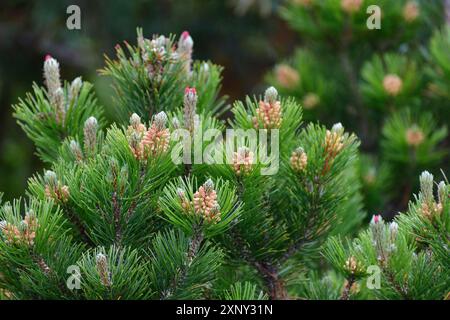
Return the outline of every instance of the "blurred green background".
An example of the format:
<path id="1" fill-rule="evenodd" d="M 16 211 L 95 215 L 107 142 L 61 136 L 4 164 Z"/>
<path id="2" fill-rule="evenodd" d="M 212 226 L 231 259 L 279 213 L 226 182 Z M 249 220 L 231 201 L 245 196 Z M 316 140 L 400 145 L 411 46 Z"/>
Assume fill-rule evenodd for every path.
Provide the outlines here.
<path id="1" fill-rule="evenodd" d="M 27 179 L 37 170 L 41 170 L 43 164 L 34 156 L 34 147 L 12 118 L 12 106 L 31 89 L 32 81 L 42 83 L 42 67 L 44 56 L 50 54 L 60 61 L 62 77 L 70 80 L 81 74 L 84 80 L 95 83 L 98 97 L 107 110 L 112 110 L 110 98 L 112 91 L 106 78 L 98 76 L 97 70 L 103 67 L 103 54 L 112 55 L 115 44 L 127 40 L 131 43 L 135 42 L 136 27 L 141 26 L 148 37 L 152 34 L 178 34 L 187 29 L 194 39 L 194 58 L 210 60 L 225 67 L 222 93 L 230 97 L 229 101 L 242 98 L 246 95 L 262 90 L 264 75 L 282 58 L 290 55 L 299 39 L 275 13 L 280 1 L 270 0 L 189 0 L 81 1 L 40 1 L 2 0 L 0 16 L 0 191 L 5 193 L 5 198 L 10 199 L 23 195 Z M 68 30 L 66 26 L 67 6 L 77 4 L 81 10 L 81 30 Z"/>

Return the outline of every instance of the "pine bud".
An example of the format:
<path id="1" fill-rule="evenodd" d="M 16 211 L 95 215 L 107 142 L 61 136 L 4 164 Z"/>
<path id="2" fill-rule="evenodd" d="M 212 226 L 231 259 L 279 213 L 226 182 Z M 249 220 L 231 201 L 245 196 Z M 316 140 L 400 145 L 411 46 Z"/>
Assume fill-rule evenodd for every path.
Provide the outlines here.
<path id="1" fill-rule="evenodd" d="M 214 188 L 214 184 L 211 179 L 208 179 L 199 189 L 194 195 L 193 201 L 195 213 L 201 216 L 204 220 L 208 222 L 216 223 L 221 220 L 220 213 L 220 207 L 217 201 L 217 194 Z"/>
<path id="2" fill-rule="evenodd" d="M 265 90 L 265 92 L 264 101 L 271 104 L 276 102 L 278 97 L 278 91 L 272 86 Z"/>
<path id="3" fill-rule="evenodd" d="M 55 108 L 55 118 L 57 123 L 60 124 L 64 124 L 65 116 L 66 112 L 65 99 L 64 92 L 62 88 L 59 88 L 54 92 L 53 97 L 53 104 Z"/>
<path id="4" fill-rule="evenodd" d="M 109 269 L 107 258 L 104 254 L 100 253 L 96 255 L 96 265 L 100 278 L 101 281 L 104 286 L 109 287 L 111 286 L 110 274 Z"/>
<path id="5" fill-rule="evenodd" d="M 411 146 L 415 147 L 419 145 L 423 142 L 424 138 L 424 136 L 423 131 L 416 125 L 414 125 L 407 129 L 406 134 L 406 141 L 409 146 Z"/>
<path id="6" fill-rule="evenodd" d="M 395 240 L 397 236 L 398 232 L 398 224 L 394 221 L 390 223 L 389 228 L 392 241 L 393 240 Z"/>
<path id="7" fill-rule="evenodd" d="M 155 125 L 158 130 L 162 130 L 165 129 L 167 121 L 167 118 L 168 120 L 166 113 L 162 111 L 156 115 L 155 116 L 154 121 Z"/>
<path id="8" fill-rule="evenodd" d="M 388 226 L 386 226 L 381 216 L 382 215 L 374 215 L 371 221 L 370 226 L 371 233 L 372 237 L 373 245 L 376 250 L 377 256 L 378 261 L 383 265 L 387 263 L 390 256 L 392 252 L 396 250 L 395 241 L 398 231 L 398 225 L 394 222 Z"/>
<path id="9" fill-rule="evenodd" d="M 132 151 L 136 159 L 142 159 L 144 155 L 143 154 L 143 149 L 142 151 L 143 145 L 141 144 L 142 140 L 142 135 L 136 131 L 133 131 L 130 137 L 129 138 L 129 144 Z"/>
<path id="10" fill-rule="evenodd" d="M 429 204 L 434 202 L 433 191 L 433 175 L 428 172 L 429 171 L 425 171 L 421 173 L 420 179 L 421 195 L 426 203 Z"/>
<path id="11" fill-rule="evenodd" d="M 344 128 L 341 123 L 337 123 L 333 125 L 332 130 L 327 130 L 326 133 L 324 146 L 325 150 L 325 163 L 323 169 L 323 174 L 329 171 L 335 159 L 339 152 L 343 149 L 344 145 Z"/>
<path id="12" fill-rule="evenodd" d="M 351 14 L 356 12 L 359 11 L 362 5 L 363 0 L 341 0 L 341 7 L 346 13 Z"/>
<path id="13" fill-rule="evenodd" d="M 59 200 L 63 202 L 67 202 L 68 201 L 70 196 L 69 187 L 65 185 L 61 187 L 59 193 Z"/>
<path id="14" fill-rule="evenodd" d="M 184 99 L 184 122 L 185 128 L 189 130 L 192 133 L 194 130 L 194 119 L 196 114 L 196 110 L 197 100 L 198 99 L 196 89 L 187 87 L 185 90 Z"/>
<path id="15" fill-rule="evenodd" d="M 338 134 L 343 134 L 344 132 L 344 128 L 340 122 L 335 124 L 334 124 L 331 131 Z"/>
<path id="16" fill-rule="evenodd" d="M 169 41 L 169 39 L 162 35 L 160 36 L 155 38 L 150 41 L 150 47 L 152 51 L 158 54 L 163 55 L 166 53 L 166 49 L 165 48 L 167 44 Z"/>
<path id="17" fill-rule="evenodd" d="M 353 256 L 351 256 L 351 257 L 347 259 L 345 263 L 344 268 L 352 274 L 354 274 L 359 271 L 360 268 L 358 263 L 355 257 Z"/>
<path id="18" fill-rule="evenodd" d="M 96 148 L 97 141 L 97 137 L 98 123 L 96 118 L 91 116 L 86 121 L 84 127 L 84 146 L 87 153 L 91 155 L 95 152 Z"/>
<path id="19" fill-rule="evenodd" d="M 283 87 L 289 89 L 295 88 L 298 85 L 300 81 L 300 76 L 298 72 L 294 69 L 288 65 L 284 64 L 277 66 L 275 70 L 275 76 L 278 83 Z"/>
<path id="20" fill-rule="evenodd" d="M 60 72 L 59 68 L 59 64 L 57 60 L 53 58 L 49 55 L 48 54 L 45 58 L 44 65 L 44 80 L 47 87 L 47 90 L 50 97 L 52 97 L 56 91 L 57 89 L 61 88 Z"/>
<path id="21" fill-rule="evenodd" d="M 138 129 L 138 128 L 141 124 L 141 118 L 135 113 L 134 112 L 130 118 L 130 124 L 134 129 Z"/>
<path id="22" fill-rule="evenodd" d="M 170 131 L 165 127 L 167 120 L 167 116 L 164 112 L 160 112 L 155 116 L 152 124 L 149 130 L 145 134 L 141 142 L 141 149 L 144 153 L 143 156 L 145 158 L 149 156 L 156 156 L 162 153 L 166 152 L 169 146 L 170 138 Z"/>
<path id="23" fill-rule="evenodd" d="M 441 181 L 438 185 L 438 200 L 440 205 L 444 206 L 449 196 L 448 192 L 448 188 L 444 181 Z"/>
<path id="24" fill-rule="evenodd" d="M 419 7 L 417 3 L 414 1 L 410 1 L 406 3 L 403 9 L 403 17 L 406 22 L 410 23 L 415 21 L 418 17 L 420 13 Z"/>
<path id="25" fill-rule="evenodd" d="M 146 133 L 147 129 L 145 125 L 141 123 L 141 118 L 135 113 L 134 112 L 130 118 L 130 125 L 127 130 L 127 135 L 129 139 L 134 135 L 132 134 L 136 134 L 140 136 L 139 141 L 145 133 Z"/>
<path id="26" fill-rule="evenodd" d="M 50 170 L 47 170 L 44 175 L 44 182 L 48 185 L 52 187 L 56 186 L 58 183 L 57 176 L 55 172 Z"/>
<path id="27" fill-rule="evenodd" d="M 383 223 L 383 219 L 381 215 L 373 215 L 373 216 L 370 223 L 372 225 L 381 224 Z"/>
<path id="28" fill-rule="evenodd" d="M 193 47 L 194 42 L 193 42 L 192 38 L 187 31 L 184 31 L 181 35 L 178 43 L 178 47 L 176 52 L 175 53 L 176 56 L 182 61 L 183 65 L 183 68 L 188 76 L 191 72 L 192 57 Z"/>
<path id="29" fill-rule="evenodd" d="M 70 143 L 70 149 L 73 155 L 77 161 L 81 162 L 83 159 L 83 154 L 80 146 L 78 142 L 74 140 L 71 140 Z"/>
<path id="30" fill-rule="evenodd" d="M 17 230 L 21 233 L 19 237 L 21 242 L 29 246 L 35 245 L 34 244 L 34 240 L 36 235 L 36 231 L 38 227 L 38 222 L 35 214 L 33 210 L 29 210 L 25 215 L 24 220 L 21 221 Z"/>
<path id="31" fill-rule="evenodd" d="M 4 241 L 8 244 L 13 244 L 18 242 L 21 241 L 22 236 L 21 233 L 17 227 L 12 224 L 5 221 L 2 221 L 0 225 L 0 230 L 7 241 Z"/>
<path id="32" fill-rule="evenodd" d="M 421 212 L 423 215 L 424 216 L 431 220 L 437 215 L 441 213 L 443 208 L 442 204 L 440 203 L 430 202 L 432 203 L 422 202 L 421 207 Z"/>
<path id="33" fill-rule="evenodd" d="M 76 77 L 72 82 L 70 86 L 69 93 L 70 101 L 77 98 L 81 89 L 83 83 L 81 77 Z"/>
<path id="34" fill-rule="evenodd" d="M 181 35 L 179 40 L 178 47 L 180 53 L 187 53 L 191 54 L 192 52 L 194 42 L 188 31 L 184 31 Z"/>
<path id="35" fill-rule="evenodd" d="M 274 87 L 271 87 L 266 90 L 264 100 L 259 102 L 259 106 L 256 110 L 256 116 L 252 119 L 255 128 L 258 129 L 261 123 L 264 129 L 276 129 L 280 128 L 282 120 L 282 113 L 280 101 L 277 101 L 278 93 Z"/>
<path id="36" fill-rule="evenodd" d="M 214 182 L 210 179 L 209 179 L 204 183 L 203 187 L 204 186 L 206 192 L 210 192 L 213 191 L 214 187 Z"/>
<path id="37" fill-rule="evenodd" d="M 291 167 L 294 171 L 299 172 L 304 171 L 307 165 L 307 155 L 304 150 L 304 149 L 300 147 L 293 151 L 290 160 Z"/>
<path id="38" fill-rule="evenodd" d="M 320 104 L 320 98 L 317 94 L 313 93 L 307 93 L 304 97 L 302 101 L 302 106 L 303 104 L 304 109 L 310 110 L 313 109 Z"/>
<path id="39" fill-rule="evenodd" d="M 398 75 L 394 74 L 389 74 L 384 77 L 383 82 L 383 86 L 385 91 L 391 96 L 396 96 L 400 93 L 401 89 L 402 91 L 403 83 L 401 79 Z"/>
<path id="40" fill-rule="evenodd" d="M 195 107 L 197 100 L 197 93 L 195 88 L 186 87 L 185 89 L 184 102 L 185 104 L 190 105 Z"/>

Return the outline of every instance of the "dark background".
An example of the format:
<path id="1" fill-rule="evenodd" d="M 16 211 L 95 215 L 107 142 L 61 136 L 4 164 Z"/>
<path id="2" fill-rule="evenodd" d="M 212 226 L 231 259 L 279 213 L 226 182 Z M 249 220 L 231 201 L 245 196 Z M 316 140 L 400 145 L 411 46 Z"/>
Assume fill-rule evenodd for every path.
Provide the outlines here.
<path id="1" fill-rule="evenodd" d="M 103 67 L 103 54 L 112 55 L 115 44 L 127 39 L 130 43 L 135 43 L 136 27 L 143 27 L 145 37 L 155 33 L 167 35 L 173 33 L 178 35 L 188 29 L 194 40 L 194 58 L 212 61 L 225 67 L 222 93 L 230 97 L 229 102 L 264 89 L 263 78 L 276 62 L 292 53 L 295 44 L 299 42 L 295 35 L 277 15 L 277 9 L 280 1 L 270 0 L 172 0 L 102 1 L 39 1 L 1 0 L 0 21 L 0 191 L 5 193 L 5 199 L 22 196 L 28 178 L 43 166 L 34 154 L 34 147 L 12 118 L 12 106 L 31 89 L 32 81 L 42 84 L 42 67 L 44 56 L 49 53 L 60 62 L 62 78 L 71 80 L 80 74 L 86 80 L 95 84 L 99 100 L 108 112 L 112 110 L 111 91 L 108 79 L 98 75 L 97 70 Z M 81 30 L 68 30 L 66 26 L 67 6 L 77 4 L 81 10 Z"/>

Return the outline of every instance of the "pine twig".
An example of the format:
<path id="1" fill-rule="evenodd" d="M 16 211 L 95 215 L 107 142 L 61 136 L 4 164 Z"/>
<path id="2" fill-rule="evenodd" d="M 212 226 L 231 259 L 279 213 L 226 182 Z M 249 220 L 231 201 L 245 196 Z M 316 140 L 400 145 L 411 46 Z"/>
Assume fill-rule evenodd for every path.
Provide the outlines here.
<path id="1" fill-rule="evenodd" d="M 141 167 L 140 172 L 140 176 L 138 181 L 137 192 L 138 196 L 141 193 L 145 175 L 145 172 L 144 167 Z M 128 222 L 134 213 L 135 210 L 137 206 L 137 202 L 136 197 L 132 202 L 128 210 L 126 220 Z"/>
<path id="2" fill-rule="evenodd" d="M 86 232 L 86 230 L 78 216 L 74 213 L 72 209 L 67 206 L 63 206 L 63 211 L 66 212 L 68 218 L 71 223 L 78 229 L 80 236 L 83 241 L 84 242 L 90 246 L 94 246 L 95 245 L 89 237 Z"/>
<path id="3" fill-rule="evenodd" d="M 121 210 L 119 202 L 117 198 L 117 193 L 118 192 L 114 191 L 112 196 L 113 212 L 114 216 L 115 232 L 115 241 L 117 245 L 120 245 L 122 238 L 121 221 Z"/>
<path id="4" fill-rule="evenodd" d="M 39 267 L 44 274 L 48 276 L 53 272 L 52 270 L 47 264 L 41 255 L 33 255 L 33 259 L 35 262 Z"/>
<path id="5" fill-rule="evenodd" d="M 350 292 L 351 289 L 355 282 L 355 278 L 354 275 L 351 275 L 347 280 L 347 282 L 341 295 L 340 300 L 349 300 Z"/>
<path id="6" fill-rule="evenodd" d="M 161 299 L 167 299 L 176 291 L 177 287 L 181 286 L 184 282 L 186 278 L 188 270 L 189 269 L 197 254 L 204 239 L 204 236 L 201 230 L 203 220 L 199 225 L 194 227 L 194 232 L 189 245 L 187 252 L 187 264 L 183 265 L 183 266 L 178 272 L 175 276 L 169 289 L 162 293 Z"/>

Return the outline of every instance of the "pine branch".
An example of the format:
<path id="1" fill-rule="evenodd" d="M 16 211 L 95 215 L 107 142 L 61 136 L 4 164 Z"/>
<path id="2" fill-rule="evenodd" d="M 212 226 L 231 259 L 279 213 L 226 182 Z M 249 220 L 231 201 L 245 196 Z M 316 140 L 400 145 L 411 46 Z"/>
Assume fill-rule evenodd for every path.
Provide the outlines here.
<path id="1" fill-rule="evenodd" d="M 138 184 L 136 192 L 136 197 L 142 192 L 142 188 L 144 183 L 145 175 L 145 168 L 142 166 L 141 166 L 139 171 L 139 175 Z M 132 217 L 138 203 L 137 202 L 137 198 L 135 198 L 132 202 L 128 210 L 127 215 L 126 221 L 128 223 L 131 217 Z"/>
<path id="2" fill-rule="evenodd" d="M 199 250 L 201 244 L 204 238 L 203 231 L 202 233 L 202 228 L 203 220 L 202 220 L 199 225 L 194 227 L 194 231 L 190 244 L 187 256 L 188 265 L 189 267 L 192 263 Z"/>
<path id="3" fill-rule="evenodd" d="M 73 210 L 72 208 L 65 204 L 62 204 L 62 208 L 70 222 L 76 227 L 80 236 L 84 243 L 85 243 L 91 247 L 94 247 L 95 245 L 94 243 L 88 235 L 84 226 L 83 223 L 78 216 Z"/>
<path id="4" fill-rule="evenodd" d="M 389 270 L 385 268 L 384 269 L 383 271 L 386 275 L 387 279 L 389 283 L 402 298 L 402 299 L 406 300 L 410 300 L 409 299 L 407 292 L 407 289 L 402 286 L 399 284 L 397 282 L 393 273 Z"/>
<path id="5" fill-rule="evenodd" d="M 120 246 L 122 238 L 121 215 L 121 206 L 118 199 L 116 190 L 114 191 L 112 195 L 112 203 L 114 220 L 115 228 L 115 245 Z"/>

